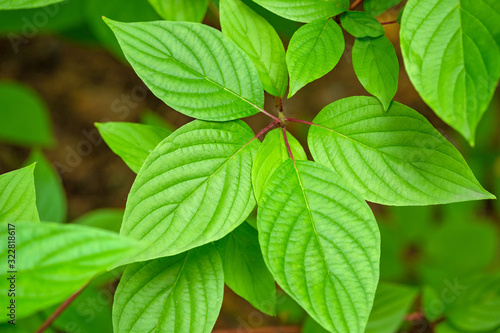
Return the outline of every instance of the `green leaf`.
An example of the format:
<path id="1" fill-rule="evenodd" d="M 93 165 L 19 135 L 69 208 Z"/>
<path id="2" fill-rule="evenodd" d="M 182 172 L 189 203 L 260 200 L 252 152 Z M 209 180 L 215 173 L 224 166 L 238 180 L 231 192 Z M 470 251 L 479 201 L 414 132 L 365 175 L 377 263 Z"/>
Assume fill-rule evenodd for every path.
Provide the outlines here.
<path id="1" fill-rule="evenodd" d="M 34 172 L 34 178 L 36 194 L 36 205 L 40 219 L 45 221 L 60 222 L 65 222 L 67 214 L 67 202 L 65 192 L 59 176 L 57 172 L 46 158 L 40 150 L 34 150 L 30 155 L 25 164 L 37 163 Z"/>
<path id="2" fill-rule="evenodd" d="M 290 77 L 290 85 L 289 98 L 293 96 L 297 91 L 307 84 L 325 75 L 335 67 L 343 53 L 345 48 L 345 44 L 343 34 L 341 28 L 332 19 L 328 18 L 315 21 L 305 25 L 298 29 L 292 37 L 288 49 L 286 56 L 286 60 Z"/>
<path id="3" fill-rule="evenodd" d="M 414 110 L 394 101 L 386 113 L 376 98 L 356 96 L 340 100 L 325 107 L 313 121 L 319 126 L 311 126 L 308 138 L 309 147 L 312 155 L 316 161 L 332 168 L 363 195 L 366 200 L 387 205 L 419 205 L 440 204 L 472 200 L 491 199 L 496 198 L 483 189 L 461 155 L 424 117 Z"/>
<path id="4" fill-rule="evenodd" d="M 327 18 L 335 16 L 349 9 L 349 0 L 252 0 L 256 3 L 278 15 L 288 19 L 300 22 L 310 22 L 319 19 Z"/>
<path id="5" fill-rule="evenodd" d="M 168 257 L 145 262 L 131 264 L 126 269 L 115 294 L 115 299 L 113 307 L 113 320 L 114 332 L 128 332 L 191 333 L 207 333 L 211 332 L 219 313 L 222 303 L 224 287 L 224 275 L 221 261 L 215 247 L 211 244 L 172 257 Z"/>
<path id="6" fill-rule="evenodd" d="M 71 223 L 84 225 L 98 228 L 115 232 L 119 232 L 123 218 L 124 213 L 123 209 L 116 209 L 106 208 L 94 210 L 80 217 Z"/>
<path id="7" fill-rule="evenodd" d="M 253 188 L 257 202 L 260 200 L 264 187 L 275 171 L 285 161 L 290 158 L 285 142 L 282 129 L 274 129 L 267 134 L 255 157 L 252 170 L 252 180 Z M 297 140 L 291 134 L 287 132 L 287 136 L 292 153 L 296 160 L 307 160 L 307 156 L 303 148 Z"/>
<path id="8" fill-rule="evenodd" d="M 259 240 L 265 262 L 281 288 L 293 298 L 319 323 L 331 332 L 362 333 L 365 327 L 374 297 L 379 274 L 380 240 L 377 224 L 369 207 L 360 195 L 331 170 L 314 162 L 306 161 L 295 161 L 296 165 L 291 159 L 283 163 L 268 181 L 259 205 L 258 216 Z"/>
<path id="9" fill-rule="evenodd" d="M 430 321 L 435 321 L 440 318 L 443 314 L 445 307 L 444 302 L 440 298 L 439 294 L 434 288 L 429 285 L 424 285 L 422 292 L 422 308 L 426 319 Z"/>
<path id="10" fill-rule="evenodd" d="M 126 164 L 136 173 L 138 173 L 145 160 L 158 144 L 173 132 L 163 128 L 135 123 L 119 122 L 110 122 L 106 123 L 97 123 L 95 124 L 104 140 L 112 150 L 116 154 L 121 157 Z"/>
<path id="11" fill-rule="evenodd" d="M 326 330 L 311 317 L 307 317 L 304 323 L 302 328 L 301 333 L 328 333 L 328 331 Z"/>
<path id="12" fill-rule="evenodd" d="M 276 315 L 276 289 L 274 279 L 265 264 L 259 245 L 257 231 L 247 223 L 243 223 L 227 236 L 216 243 L 224 268 L 224 279 L 226 284 L 237 294 L 245 299 L 262 312 L 272 316 Z"/>
<path id="13" fill-rule="evenodd" d="M 500 274 L 486 275 L 473 278 L 464 283 L 466 287 L 458 297 L 456 302 L 452 303 L 449 309 L 446 313 L 447 318 L 453 325 L 462 330 L 476 332 L 492 330 L 500 326 Z"/>
<path id="14" fill-rule="evenodd" d="M 390 8 L 395 6 L 401 2 L 401 0 L 364 0 L 364 9 L 365 11 L 373 16 L 377 16 L 383 13 Z"/>
<path id="15" fill-rule="evenodd" d="M 31 221 L 39 222 L 39 217 L 36 205 L 36 196 L 34 180 L 34 174 L 35 164 L 28 165 L 29 166 L 0 175 L 0 189 L 2 189 L 0 193 L 0 222 Z"/>
<path id="16" fill-rule="evenodd" d="M 285 50 L 282 42 L 275 30 L 268 22 L 239 0 L 222 0 L 220 3 L 220 20 L 223 33 L 234 41 L 240 48 L 246 52 L 255 65 L 264 88 L 269 94 L 276 96 L 284 96 L 288 85 L 288 75 L 285 57 Z"/>
<path id="17" fill-rule="evenodd" d="M 66 0 L 0 0 L 0 10 L 11 10 L 15 9 L 36 8 L 46 6 L 57 3 L 65 1 Z"/>
<path id="18" fill-rule="evenodd" d="M 116 55 L 123 58 L 124 56 L 120 46 L 113 33 L 102 19 L 103 16 L 111 16 L 116 20 L 123 22 L 141 22 L 159 20 L 160 18 L 153 8 L 144 0 L 129 0 L 125 1 L 119 0 L 108 0 L 104 1 L 98 0 L 86 0 L 85 8 L 86 20 L 90 29 L 102 44 Z"/>
<path id="19" fill-rule="evenodd" d="M 0 140 L 25 146 L 49 146 L 53 144 L 54 140 L 51 129 L 47 108 L 44 103 L 36 93 L 30 89 L 20 84 L 4 82 L 0 84 Z"/>
<path id="20" fill-rule="evenodd" d="M 244 221 L 255 205 L 251 182 L 251 174 L 252 162 L 260 144 L 254 137 L 252 130 L 242 121 L 215 123 L 200 121 L 193 121 L 179 129 L 158 145 L 148 158 L 139 173 L 133 185 L 128 198 L 121 233 L 137 239 L 143 239 L 152 244 L 138 256 L 136 260 L 147 260 L 177 254 L 212 241 L 222 238 Z"/>
<path id="21" fill-rule="evenodd" d="M 22 318 L 53 305 L 60 303 L 81 287 L 97 273 L 102 272 L 105 268 L 134 253 L 139 244 L 135 241 L 122 237 L 115 233 L 77 225 L 45 222 L 39 223 L 15 223 L 15 255 L 17 260 L 14 269 L 17 273 L 16 288 L 16 302 L 17 318 Z M 8 290 L 9 279 L 10 275 L 7 271 L 13 269 L 9 267 L 0 273 L 0 285 L 3 290 Z M 7 264 L 8 249 L 5 245 L 1 250 L 0 257 L 5 268 Z M 8 293 L 0 293 L 0 301 L 4 304 L 9 304 Z M 0 230 L 1 239 L 7 240 L 9 233 L 6 227 Z"/>
<path id="22" fill-rule="evenodd" d="M 165 128 L 171 132 L 173 132 L 176 128 L 160 115 L 150 110 L 146 110 L 146 111 L 141 113 L 140 116 L 140 120 L 142 124 L 153 126 Z"/>
<path id="23" fill-rule="evenodd" d="M 342 26 L 345 30 L 353 36 L 358 38 L 369 37 L 378 37 L 384 35 L 385 33 L 384 27 L 371 15 L 367 13 L 358 11 L 349 11 L 343 13 L 340 18 Z"/>
<path id="24" fill-rule="evenodd" d="M 176 110 L 189 116 L 205 120 L 223 121 L 246 117 L 257 113 L 264 106 L 264 93 L 257 71 L 248 56 L 227 37 L 217 30 L 201 24 L 186 22 L 173 22 L 163 21 L 143 23 L 122 23 L 105 19 L 117 37 L 128 60 L 138 75 L 157 97 Z"/>
<path id="25" fill-rule="evenodd" d="M 389 108 L 391 101 L 395 95 L 398 87 L 398 82 L 399 66 L 397 56 L 393 45 L 385 35 L 377 38 L 370 38 L 356 39 L 352 52 L 352 57 L 353 65 L 356 75 L 361 83 L 369 93 L 378 98 L 386 111 Z"/>
<path id="26" fill-rule="evenodd" d="M 188 0 L 190 1 L 182 0 L 148 0 L 149 2 L 156 11 L 163 19 L 173 21 L 180 21 L 201 22 L 205 16 L 209 4 L 209 0 Z"/>
<path id="27" fill-rule="evenodd" d="M 423 99 L 440 118 L 459 132 L 473 145 L 477 125 L 492 98 L 500 76 L 500 2 L 496 0 L 446 0 L 410 0 L 406 5 L 402 19 L 400 35 L 402 53 L 407 72 L 413 84 Z"/>
<path id="28" fill-rule="evenodd" d="M 412 287 L 390 283 L 382 282 L 378 286 L 373 307 L 367 326 L 365 333 L 392 333 L 397 332 L 404 320 L 405 316 L 409 311 L 417 295 L 417 290 Z"/>

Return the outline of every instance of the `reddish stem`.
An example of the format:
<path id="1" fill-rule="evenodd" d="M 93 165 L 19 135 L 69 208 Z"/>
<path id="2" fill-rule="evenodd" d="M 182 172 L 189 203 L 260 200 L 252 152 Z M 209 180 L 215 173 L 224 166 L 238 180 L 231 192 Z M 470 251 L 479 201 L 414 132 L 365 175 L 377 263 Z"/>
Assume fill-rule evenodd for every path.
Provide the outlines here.
<path id="1" fill-rule="evenodd" d="M 350 10 L 354 10 L 357 6 L 361 4 L 363 0 L 357 0 L 353 2 L 350 7 Z"/>
<path id="2" fill-rule="evenodd" d="M 260 112 L 261 112 L 274 120 L 279 122 L 280 121 L 278 117 L 275 116 L 264 110 L 259 108 Z"/>
<path id="3" fill-rule="evenodd" d="M 386 25 L 398 23 L 397 20 L 392 20 L 394 21 L 382 22 L 381 23 L 382 25 Z"/>
<path id="4" fill-rule="evenodd" d="M 412 312 L 414 313 L 407 314 L 405 318 L 405 321 L 416 321 L 421 320 L 425 318 L 425 315 L 421 312 Z"/>
<path id="5" fill-rule="evenodd" d="M 252 140 L 254 140 L 258 138 L 267 132 L 273 127 L 279 123 L 280 123 L 280 120 L 278 119 L 276 120 L 267 126 L 258 133 L 256 134 Z"/>
<path id="6" fill-rule="evenodd" d="M 80 294 L 89 284 L 92 280 L 90 280 L 61 304 L 44 323 L 39 327 L 35 333 L 41 333 L 45 331 L 61 314 Z"/>
<path id="7" fill-rule="evenodd" d="M 297 122 L 297 123 L 301 123 L 313 126 L 317 125 L 312 122 L 298 119 L 290 118 L 286 118 L 286 121 Z"/>
<path id="8" fill-rule="evenodd" d="M 301 328 L 297 326 L 279 326 L 275 327 L 268 327 L 250 328 L 243 330 L 241 328 L 233 329 L 221 329 L 213 330 L 212 333 L 238 333 L 242 332 L 251 333 L 299 333 L 301 332 Z"/>
<path id="9" fill-rule="evenodd" d="M 286 128 L 284 127 L 282 127 L 284 138 L 285 143 L 289 154 L 294 164 L 295 164 L 294 156 L 293 156 L 289 142 L 287 136 Z"/>

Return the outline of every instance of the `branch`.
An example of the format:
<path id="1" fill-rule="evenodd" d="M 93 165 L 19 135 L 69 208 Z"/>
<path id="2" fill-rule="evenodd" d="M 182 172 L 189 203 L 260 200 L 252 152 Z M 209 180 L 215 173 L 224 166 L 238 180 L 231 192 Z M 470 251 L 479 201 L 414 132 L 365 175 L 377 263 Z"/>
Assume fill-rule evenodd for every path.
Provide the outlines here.
<path id="1" fill-rule="evenodd" d="M 350 7 L 350 10 L 353 10 L 362 3 L 363 0 L 357 0 L 353 2 Z"/>
<path id="2" fill-rule="evenodd" d="M 294 156 L 293 156 L 289 142 L 287 136 L 286 127 L 282 127 L 284 138 L 285 143 L 289 154 L 291 159 L 292 159 L 293 163 L 295 164 Z"/>
<path id="3" fill-rule="evenodd" d="M 67 299 L 60 305 L 44 323 L 39 327 L 35 333 L 41 333 L 45 331 L 61 314 L 80 294 L 90 283 L 93 280 L 91 279 L 84 285 Z"/>
<path id="4" fill-rule="evenodd" d="M 250 328 L 244 329 L 244 330 L 240 328 L 234 329 L 221 329 L 213 330 L 212 333 L 239 333 L 243 332 L 250 333 L 300 333 L 301 331 L 301 327 L 295 326 L 277 326 L 275 327 L 268 327 Z"/>

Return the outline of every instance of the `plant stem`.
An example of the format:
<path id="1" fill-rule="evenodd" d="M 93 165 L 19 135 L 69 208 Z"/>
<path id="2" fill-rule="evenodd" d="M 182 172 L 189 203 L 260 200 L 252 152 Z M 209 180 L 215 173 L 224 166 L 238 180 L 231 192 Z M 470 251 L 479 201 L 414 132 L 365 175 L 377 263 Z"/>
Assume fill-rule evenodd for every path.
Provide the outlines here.
<path id="1" fill-rule="evenodd" d="M 297 122 L 297 123 L 301 123 L 313 126 L 317 126 L 318 125 L 313 123 L 313 122 L 301 120 L 299 119 L 290 118 L 286 118 L 286 121 Z"/>
<path id="2" fill-rule="evenodd" d="M 295 164 L 294 156 L 293 156 L 290 145 L 289 144 L 288 137 L 287 139 L 286 127 L 282 127 L 284 138 L 285 143 L 289 154 L 294 164 Z"/>
<path id="3" fill-rule="evenodd" d="M 93 280 L 91 279 L 84 285 L 67 299 L 60 305 L 44 323 L 39 327 L 35 333 L 41 333 L 45 331 L 61 314 L 80 294 L 90 283 Z"/>
<path id="4" fill-rule="evenodd" d="M 394 21 L 382 22 L 381 23 L 382 25 L 386 25 L 398 23 L 397 20 L 392 20 Z"/>
<path id="5" fill-rule="evenodd" d="M 357 6 L 361 4 L 363 0 L 357 0 L 353 2 L 350 7 L 350 10 L 354 10 Z"/>
<path id="6" fill-rule="evenodd" d="M 267 132 L 273 127 L 279 123 L 281 123 L 280 122 L 279 118 L 272 123 L 267 126 L 258 133 L 256 134 L 252 140 L 252 141 L 258 138 Z"/>
<path id="7" fill-rule="evenodd" d="M 274 120 L 280 122 L 280 119 L 277 117 L 271 114 L 263 109 L 260 109 L 259 107 L 260 112 L 261 112 Z"/>
<path id="8" fill-rule="evenodd" d="M 268 327 L 250 328 L 245 330 L 246 332 L 253 333 L 299 333 L 301 332 L 301 328 L 297 326 L 278 326 L 274 327 L 270 326 L 272 327 Z M 213 330 L 212 333 L 238 333 L 242 331 L 241 327 L 236 329 L 223 329 Z"/>

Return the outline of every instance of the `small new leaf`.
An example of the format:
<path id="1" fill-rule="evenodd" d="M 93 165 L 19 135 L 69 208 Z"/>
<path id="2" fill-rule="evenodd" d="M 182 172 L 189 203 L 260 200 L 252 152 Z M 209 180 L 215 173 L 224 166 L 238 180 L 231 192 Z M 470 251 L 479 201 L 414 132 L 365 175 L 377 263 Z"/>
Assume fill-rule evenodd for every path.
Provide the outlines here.
<path id="1" fill-rule="evenodd" d="M 259 201 L 263 190 L 267 182 L 278 167 L 290 157 L 284 140 L 284 136 L 281 129 L 274 129 L 267 134 L 258 151 L 255 158 L 252 170 L 252 182 L 255 195 L 258 203 Z M 292 153 L 296 160 L 307 160 L 307 156 L 304 150 L 298 141 L 290 133 L 286 133 Z"/>
<path id="2" fill-rule="evenodd" d="M 213 244 L 209 244 L 178 255 L 129 265 L 126 269 L 116 291 L 113 308 L 113 322 L 114 332 L 120 333 L 139 332 L 180 333 L 207 333 L 211 332 L 218 316 L 222 303 L 224 287 L 224 275 L 221 260 Z"/>
<path id="3" fill-rule="evenodd" d="M 121 157 L 126 164 L 136 173 L 138 173 L 142 165 L 149 155 L 160 142 L 173 132 L 160 127 L 133 123 L 119 122 L 109 122 L 107 123 L 97 123 L 95 124 L 104 140 L 114 153 Z"/>
<path id="4" fill-rule="evenodd" d="M 335 67 L 343 53 L 345 48 L 345 44 L 342 29 L 331 18 L 314 21 L 303 26 L 296 31 L 292 37 L 286 56 L 286 60 L 290 77 L 290 85 L 289 98 L 293 96 L 297 91 L 307 84 L 325 75 Z"/>
<path id="5" fill-rule="evenodd" d="M 259 245 L 257 231 L 247 223 L 244 223 L 224 238 L 216 243 L 216 245 L 222 260 L 224 268 L 224 278 L 225 282 L 234 292 L 242 297 L 262 312 L 272 316 L 276 315 L 276 289 L 274 279 L 265 264 Z"/>
<path id="6" fill-rule="evenodd" d="M 36 205 L 36 196 L 34 180 L 34 175 L 35 163 L 34 163 L 26 167 L 0 175 L 0 189 L 2 189 L 0 193 L 0 222 L 31 221 L 39 221 L 39 217 Z"/>
<path id="7" fill-rule="evenodd" d="M 175 21 L 184 21 L 195 22 L 200 23 L 203 19 L 207 11 L 209 0 L 188 0 L 190 1 L 182 0 L 148 0 L 151 5 L 162 18 L 166 20 Z"/>
<path id="8" fill-rule="evenodd" d="M 314 162 L 306 161 L 293 161 L 289 159 L 278 168 L 267 183 L 261 200 L 259 204 L 257 220 L 259 232 L 259 239 L 264 259 L 271 272 L 280 286 L 295 300 L 319 323 L 331 332 L 354 333 L 363 333 L 366 325 L 374 297 L 379 275 L 380 239 L 377 224 L 369 207 L 360 195 L 331 170 Z"/>
<path id="9" fill-rule="evenodd" d="M 305 23 L 320 19 L 333 17 L 349 9 L 349 0 L 253 0 L 253 1 L 274 13 L 285 18 L 296 21 Z"/>
<path id="10" fill-rule="evenodd" d="M 386 36 L 382 36 L 377 38 L 368 38 L 356 39 L 352 52 L 352 57 L 353 65 L 356 75 L 361 83 L 369 93 L 378 98 L 386 111 L 389 107 L 391 102 L 396 93 L 398 86 L 399 62 L 394 47 Z"/>
<path id="11" fill-rule="evenodd" d="M 313 121 L 319 126 L 312 126 L 308 136 L 309 147 L 312 155 L 316 161 L 330 167 L 361 193 L 366 200 L 382 204 L 400 206 L 442 204 L 463 201 L 489 199 L 496 198 L 481 187 L 460 153 L 421 115 L 412 109 L 394 101 L 386 113 L 376 98 L 370 97 L 350 97 L 331 104 L 323 109 Z"/>
<path id="12" fill-rule="evenodd" d="M 384 35 L 385 31 L 383 27 L 380 22 L 376 20 L 373 16 L 367 13 L 358 11 L 350 11 L 344 12 L 341 16 L 341 23 L 343 28 L 349 33 L 353 36 L 357 38 L 370 37 L 378 37 Z"/>
<path id="13" fill-rule="evenodd" d="M 246 117 L 258 113 L 264 102 L 264 92 L 258 73 L 249 57 L 231 40 L 216 29 L 198 23 L 161 21 L 137 23 L 123 23 L 105 19 L 115 34 L 127 59 L 138 75 L 157 97 L 176 110 L 186 115 L 203 120 L 224 121 Z"/>
<path id="14" fill-rule="evenodd" d="M 251 182 L 252 162 L 260 144 L 254 137 L 252 130 L 242 121 L 218 123 L 206 122 L 197 120 L 183 126 L 158 145 L 148 158 L 139 172 L 128 197 L 121 233 L 137 239 L 142 239 L 152 244 L 136 257 L 138 261 L 179 254 L 190 249 L 222 238 L 244 221 L 255 205 Z"/>
<path id="15" fill-rule="evenodd" d="M 284 97 L 288 84 L 288 75 L 285 57 L 285 50 L 282 42 L 275 30 L 267 21 L 252 10 L 240 0 L 220 0 L 220 19 L 222 31 L 225 35 L 232 39 L 241 49 L 245 51 L 253 62 L 258 72 L 264 88 L 271 95 Z"/>

